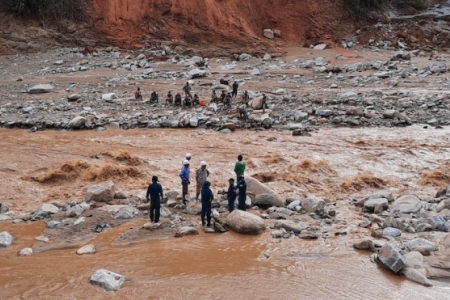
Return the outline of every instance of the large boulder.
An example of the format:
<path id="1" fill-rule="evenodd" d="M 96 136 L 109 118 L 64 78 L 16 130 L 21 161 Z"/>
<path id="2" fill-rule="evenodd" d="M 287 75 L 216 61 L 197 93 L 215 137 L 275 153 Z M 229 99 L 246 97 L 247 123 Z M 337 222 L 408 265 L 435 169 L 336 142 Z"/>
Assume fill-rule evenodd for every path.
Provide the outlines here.
<path id="1" fill-rule="evenodd" d="M 67 217 L 76 217 L 80 216 L 83 213 L 84 209 L 81 205 L 77 204 L 68 209 L 65 213 Z"/>
<path id="2" fill-rule="evenodd" d="M 116 215 L 115 214 L 114 219 L 133 219 L 134 217 L 133 211 L 131 209 L 127 208 L 122 208 L 122 209 L 118 211 Z"/>
<path id="3" fill-rule="evenodd" d="M 299 222 L 299 223 L 289 220 L 277 220 L 274 225 L 274 226 L 276 229 L 283 228 L 287 231 L 289 232 L 290 231 L 295 233 L 296 234 L 300 234 L 301 232 L 309 227 L 309 224 L 305 222 Z"/>
<path id="4" fill-rule="evenodd" d="M 86 118 L 85 118 L 81 116 L 77 116 L 71 120 L 68 124 L 68 127 L 74 129 L 80 129 L 84 126 L 86 122 Z"/>
<path id="5" fill-rule="evenodd" d="M 431 252 L 438 251 L 439 249 L 437 245 L 437 244 L 434 243 L 423 238 L 416 238 L 412 240 L 405 243 L 404 244 L 405 248 L 410 251 L 414 251 L 418 249 L 425 249 Z"/>
<path id="6" fill-rule="evenodd" d="M 226 218 L 226 225 L 232 230 L 238 233 L 245 234 L 254 234 L 254 235 L 262 233 L 265 229 L 265 225 L 263 219 L 251 213 L 245 211 L 239 210 L 235 210 L 229 214 Z"/>
<path id="7" fill-rule="evenodd" d="M 177 237 L 181 237 L 189 235 L 198 235 L 199 233 L 197 229 L 193 227 L 189 226 L 184 226 L 176 229 L 174 236 Z"/>
<path id="8" fill-rule="evenodd" d="M 403 268 L 405 263 L 403 258 L 399 252 L 391 245 L 389 244 L 385 244 L 379 251 L 377 257 L 377 262 L 381 263 L 384 267 L 390 270 L 395 273 L 397 273 Z"/>
<path id="9" fill-rule="evenodd" d="M 358 242 L 354 244 L 353 245 L 354 248 L 360 250 L 368 251 L 373 252 L 375 251 L 375 246 L 372 240 L 364 240 L 359 242 Z"/>
<path id="10" fill-rule="evenodd" d="M 450 209 L 450 199 L 445 199 L 441 201 L 440 201 L 436 208 L 436 210 L 438 213 L 445 209 Z"/>
<path id="11" fill-rule="evenodd" d="M 277 200 L 278 201 L 282 201 L 279 197 L 279 196 L 276 192 L 253 177 L 248 176 L 244 178 L 247 185 L 247 191 L 246 191 L 248 196 L 255 196 L 262 194 L 270 194 L 274 196 Z"/>
<path id="12" fill-rule="evenodd" d="M 12 235 L 8 232 L 6 231 L 4 231 L 0 233 L 0 247 L 4 247 L 5 248 L 9 247 L 12 243 L 14 239 Z"/>
<path id="13" fill-rule="evenodd" d="M 382 233 L 383 237 L 397 237 L 401 236 L 402 232 L 399 229 L 391 227 L 387 227 L 383 229 Z"/>
<path id="14" fill-rule="evenodd" d="M 29 89 L 28 88 L 28 93 L 31 94 L 48 93 L 52 92 L 54 89 L 54 87 L 52 85 L 48 84 L 41 84 L 34 86 Z"/>
<path id="15" fill-rule="evenodd" d="M 207 76 L 207 72 L 204 70 L 202 70 L 197 68 L 188 72 L 188 76 L 192 79 L 205 77 Z"/>
<path id="16" fill-rule="evenodd" d="M 405 277 L 413 281 L 421 284 L 425 286 L 432 286 L 432 283 L 427 279 L 426 275 L 426 271 L 424 267 L 423 261 L 423 257 L 421 253 L 414 251 L 404 254 L 404 259 L 405 265 L 403 271 Z"/>
<path id="17" fill-rule="evenodd" d="M 105 101 L 109 102 L 115 99 L 117 99 L 117 97 L 115 93 L 106 93 L 108 94 L 103 94 L 102 96 L 102 100 Z"/>
<path id="18" fill-rule="evenodd" d="M 324 200 L 320 198 L 312 197 L 310 197 L 302 201 L 302 206 L 304 210 L 308 213 L 315 213 L 320 214 L 324 211 L 325 205 L 326 204 Z"/>
<path id="19" fill-rule="evenodd" d="M 417 196 L 413 195 L 405 195 L 396 199 L 393 203 L 391 207 L 390 211 L 394 213 L 408 214 L 412 213 L 414 214 L 419 212 L 422 207 L 420 200 Z"/>
<path id="20" fill-rule="evenodd" d="M 265 37 L 269 39 L 274 39 L 275 36 L 273 30 L 269 29 L 264 29 L 263 33 L 264 37 Z"/>
<path id="21" fill-rule="evenodd" d="M 254 99 L 249 101 L 248 103 L 251 108 L 256 109 L 261 109 L 262 107 L 262 102 L 263 96 L 259 96 L 255 98 Z"/>
<path id="22" fill-rule="evenodd" d="M 91 276 L 89 280 L 91 284 L 100 286 L 106 290 L 111 291 L 117 291 L 123 283 L 125 281 L 125 277 L 116 273 L 104 269 L 100 269 L 96 271 Z"/>
<path id="23" fill-rule="evenodd" d="M 108 182 L 103 182 L 92 186 L 87 190 L 84 201 L 87 202 L 95 201 L 98 202 L 109 202 L 113 200 L 116 191 L 114 183 L 111 181 L 106 181 Z"/>
<path id="24" fill-rule="evenodd" d="M 367 199 L 385 198 L 386 199 L 390 202 L 394 201 L 394 197 L 392 193 L 390 191 L 386 190 L 380 190 L 382 191 L 378 191 L 368 196 Z"/>
<path id="25" fill-rule="evenodd" d="M 262 194 L 256 195 L 256 196 L 252 202 L 253 205 L 266 206 L 270 206 L 283 207 L 284 205 L 284 201 L 282 201 L 278 196 L 277 198 L 274 194 L 264 193 Z"/>

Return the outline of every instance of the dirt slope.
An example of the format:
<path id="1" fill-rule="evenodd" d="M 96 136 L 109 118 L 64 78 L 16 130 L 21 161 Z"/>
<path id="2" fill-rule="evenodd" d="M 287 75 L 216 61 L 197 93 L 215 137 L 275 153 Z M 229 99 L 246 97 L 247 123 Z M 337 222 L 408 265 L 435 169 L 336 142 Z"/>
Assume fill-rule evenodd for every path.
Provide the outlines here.
<path id="1" fill-rule="evenodd" d="M 95 28 L 116 42 L 117 46 L 138 46 L 143 45 L 145 41 L 158 41 L 163 40 L 181 44 L 186 43 L 193 46 L 207 47 L 212 46 L 231 49 L 236 48 L 254 50 L 259 46 L 269 44 L 273 46 L 279 46 L 281 42 L 295 43 L 314 42 L 333 40 L 342 34 L 346 16 L 340 1 L 316 0 L 255 0 L 251 1 L 233 0 L 143 0 L 139 1 L 129 0 L 93 0 L 93 9 L 90 13 L 94 20 Z M 262 34 L 265 28 L 281 30 L 282 37 L 271 40 L 264 38 Z"/>

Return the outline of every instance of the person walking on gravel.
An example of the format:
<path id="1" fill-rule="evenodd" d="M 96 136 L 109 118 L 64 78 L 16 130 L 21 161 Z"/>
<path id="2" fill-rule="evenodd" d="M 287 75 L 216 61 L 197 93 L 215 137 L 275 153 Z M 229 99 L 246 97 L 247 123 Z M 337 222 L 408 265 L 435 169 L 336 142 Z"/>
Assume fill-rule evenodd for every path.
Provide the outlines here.
<path id="1" fill-rule="evenodd" d="M 158 182 L 158 177 L 153 175 L 152 180 L 152 184 L 149 185 L 147 191 L 146 197 L 149 202 L 150 200 L 149 214 L 151 222 L 157 223 L 159 222 L 160 214 L 161 200 L 163 197 L 163 190 L 162 186 Z"/>

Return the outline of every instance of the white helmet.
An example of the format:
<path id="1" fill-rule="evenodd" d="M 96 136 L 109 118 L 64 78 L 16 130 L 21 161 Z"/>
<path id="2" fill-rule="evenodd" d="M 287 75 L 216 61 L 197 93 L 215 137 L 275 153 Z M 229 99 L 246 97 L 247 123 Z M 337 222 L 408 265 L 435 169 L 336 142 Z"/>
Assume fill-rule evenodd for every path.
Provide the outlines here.
<path id="1" fill-rule="evenodd" d="M 191 154 L 190 153 L 186 153 L 185 157 L 187 158 L 191 158 Z"/>
<path id="2" fill-rule="evenodd" d="M 183 163 L 183 165 L 189 165 L 190 164 L 188 160 L 184 160 Z"/>
<path id="3" fill-rule="evenodd" d="M 201 161 L 200 165 L 203 166 L 207 166 L 207 165 L 206 161 Z"/>

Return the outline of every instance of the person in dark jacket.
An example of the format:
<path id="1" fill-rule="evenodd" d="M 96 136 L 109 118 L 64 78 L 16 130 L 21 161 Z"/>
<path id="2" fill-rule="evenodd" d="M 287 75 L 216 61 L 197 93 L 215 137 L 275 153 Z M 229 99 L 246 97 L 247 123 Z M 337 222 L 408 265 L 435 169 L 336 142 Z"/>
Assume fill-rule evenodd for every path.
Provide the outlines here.
<path id="1" fill-rule="evenodd" d="M 188 193 L 188 187 L 190 183 L 190 175 L 189 164 L 189 160 L 185 159 L 183 162 L 183 166 L 179 174 L 180 178 L 181 178 L 182 188 L 182 192 L 183 204 L 186 205 L 186 196 Z"/>
<path id="2" fill-rule="evenodd" d="M 210 182 L 206 180 L 203 185 L 203 187 L 201 193 L 202 206 L 201 215 L 202 225 L 205 226 L 205 215 L 207 219 L 207 224 L 208 228 L 211 224 L 211 203 L 214 198 L 213 192 L 212 192 L 210 188 L 211 184 Z"/>
<path id="3" fill-rule="evenodd" d="M 146 197 L 150 202 L 150 211 L 149 213 L 151 222 L 157 223 L 159 222 L 160 214 L 161 200 L 163 197 L 163 190 L 162 186 L 158 182 L 158 177 L 153 175 L 152 180 L 152 184 L 149 185 L 147 191 Z"/>
<path id="4" fill-rule="evenodd" d="M 237 196 L 236 191 L 237 188 L 235 184 L 234 185 L 234 180 L 235 179 L 231 178 L 229 180 L 229 187 L 227 192 L 228 208 L 228 209 L 230 213 L 234 210 L 235 202 Z"/>
<path id="5" fill-rule="evenodd" d="M 237 82 L 238 81 L 234 81 L 233 85 L 232 86 L 232 97 L 236 98 L 237 96 L 238 90 L 238 86 L 239 86 Z"/>
<path id="6" fill-rule="evenodd" d="M 237 188 L 239 192 L 238 193 L 238 209 L 241 210 L 246 211 L 246 191 L 247 187 L 246 183 L 244 179 L 244 176 L 240 175 L 238 178 L 238 181 Z"/>

